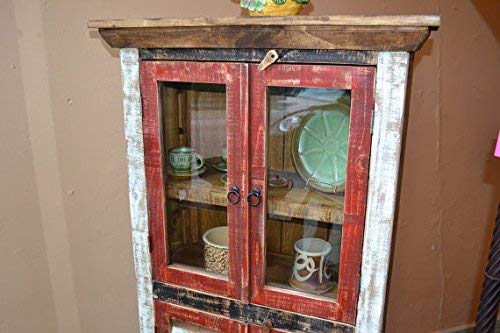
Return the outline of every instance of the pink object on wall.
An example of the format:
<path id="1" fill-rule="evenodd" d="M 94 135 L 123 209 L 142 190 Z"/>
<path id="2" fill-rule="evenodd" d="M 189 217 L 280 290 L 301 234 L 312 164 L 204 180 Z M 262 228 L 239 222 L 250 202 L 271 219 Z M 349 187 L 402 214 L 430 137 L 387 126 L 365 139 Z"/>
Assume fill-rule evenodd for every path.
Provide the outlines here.
<path id="1" fill-rule="evenodd" d="M 500 158 L 500 130 L 499 133 L 497 141 L 496 148 L 494 153 L 494 157 L 495 156 Z"/>

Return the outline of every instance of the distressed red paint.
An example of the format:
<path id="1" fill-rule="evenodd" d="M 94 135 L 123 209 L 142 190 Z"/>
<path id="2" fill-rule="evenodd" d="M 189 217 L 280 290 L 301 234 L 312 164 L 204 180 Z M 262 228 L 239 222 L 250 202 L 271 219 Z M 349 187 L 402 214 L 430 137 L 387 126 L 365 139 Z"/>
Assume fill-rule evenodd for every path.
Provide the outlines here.
<path id="1" fill-rule="evenodd" d="M 141 90 L 143 98 L 143 120 L 148 209 L 152 243 L 153 278 L 160 281 L 281 309 L 352 324 L 355 322 L 366 202 L 370 143 L 370 127 L 373 105 L 374 67 L 296 65 L 273 65 L 263 72 L 259 72 L 255 65 L 219 63 L 143 61 L 141 65 Z M 328 300 L 300 292 L 265 286 L 265 205 L 249 207 L 245 196 L 254 187 L 262 189 L 262 200 L 266 201 L 266 138 L 267 128 L 266 91 L 268 86 L 351 89 L 351 111 L 347 174 L 338 294 L 337 300 Z M 242 199 L 238 206 L 228 206 L 230 259 L 228 279 L 224 279 L 193 269 L 176 265 L 169 265 L 165 226 L 166 222 L 163 165 L 158 88 L 159 81 L 217 83 L 226 85 L 227 102 L 228 190 L 233 184 L 240 188 Z M 155 302 L 160 317 L 174 307 L 190 311 L 181 307 Z M 249 331 L 260 331 L 257 327 L 248 327 Z"/>
<path id="2" fill-rule="evenodd" d="M 226 333 L 243 333 L 247 332 L 246 325 L 240 322 L 223 317 L 205 313 L 195 309 L 191 309 L 159 301 L 155 301 L 154 305 L 155 307 L 156 318 L 155 322 L 157 327 L 157 331 L 166 333 L 171 332 L 172 320 L 176 320 L 195 325 L 215 330 Z"/>
<path id="3" fill-rule="evenodd" d="M 250 233 L 250 244 L 251 302 L 333 320 L 355 324 L 356 312 L 367 190 L 370 144 L 371 140 L 370 127 L 373 108 L 373 94 L 375 69 L 370 67 L 299 65 L 273 65 L 263 72 L 258 71 L 257 66 L 251 66 L 250 73 L 251 100 L 250 125 L 251 146 L 250 161 L 250 172 L 251 186 L 262 189 L 263 200 L 266 200 L 266 167 L 267 99 L 266 92 L 268 86 L 351 89 L 351 110 L 347 173 L 338 293 L 338 300 L 328 300 L 297 291 L 293 291 L 265 286 L 265 223 L 266 216 L 265 205 L 250 209 L 251 228 Z"/>
<path id="4" fill-rule="evenodd" d="M 226 84 L 227 117 L 226 128 L 228 135 L 233 140 L 227 140 L 228 154 L 228 184 L 241 184 L 243 191 L 247 181 L 244 175 L 246 154 L 242 146 L 247 138 L 244 128 L 247 128 L 244 116 L 248 114 L 247 109 L 248 102 L 247 91 L 247 65 L 243 64 L 180 62 L 142 61 L 140 65 L 141 91 L 143 102 L 143 121 L 146 179 L 148 210 L 152 245 L 153 279 L 178 285 L 240 299 L 245 299 L 247 292 L 242 293 L 242 287 L 248 274 L 247 244 L 240 230 L 247 230 L 248 221 L 240 205 L 228 207 L 229 247 L 229 270 L 227 279 L 178 265 L 169 265 L 169 256 L 167 242 L 165 203 L 165 186 L 167 179 L 163 176 L 164 162 L 160 124 L 161 111 L 159 106 L 158 85 L 160 81 Z"/>

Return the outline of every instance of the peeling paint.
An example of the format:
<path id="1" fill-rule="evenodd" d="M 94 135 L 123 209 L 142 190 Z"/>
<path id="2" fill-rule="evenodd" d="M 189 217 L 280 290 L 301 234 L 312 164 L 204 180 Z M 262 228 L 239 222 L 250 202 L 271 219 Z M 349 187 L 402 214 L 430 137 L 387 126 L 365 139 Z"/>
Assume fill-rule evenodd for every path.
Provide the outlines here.
<path id="1" fill-rule="evenodd" d="M 144 160 L 144 150 L 142 124 L 142 109 L 139 79 L 139 57 L 137 49 L 120 49 L 122 73 L 123 102 L 125 122 L 125 135 L 127 143 L 127 151 L 129 178 L 129 193 L 133 248 L 137 285 L 140 333 L 154 333 L 154 313 L 152 289 L 151 262 L 149 247 L 149 240 L 148 217 L 146 201 L 146 184 Z"/>
<path id="2" fill-rule="evenodd" d="M 375 114 L 371 153 L 370 174 L 363 252 L 359 302 L 358 307 L 357 326 L 360 332 L 382 332 L 387 282 L 391 248 L 392 233 L 396 201 L 403 123 L 406 89 L 406 83 L 408 75 L 409 57 L 408 52 L 381 52 L 378 57 Z"/>

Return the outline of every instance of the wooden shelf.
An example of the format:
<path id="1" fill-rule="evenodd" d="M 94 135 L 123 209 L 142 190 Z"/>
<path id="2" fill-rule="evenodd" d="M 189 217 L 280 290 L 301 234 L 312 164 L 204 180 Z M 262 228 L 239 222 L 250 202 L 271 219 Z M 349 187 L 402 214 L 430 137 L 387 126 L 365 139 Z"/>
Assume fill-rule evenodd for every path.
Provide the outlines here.
<path id="1" fill-rule="evenodd" d="M 171 263 L 204 268 L 204 245 L 202 241 L 198 241 L 191 244 L 183 246 L 178 249 L 171 256 Z"/>
<path id="2" fill-rule="evenodd" d="M 289 280 L 293 267 L 294 261 L 294 256 L 268 252 L 266 258 L 267 261 L 266 266 L 266 285 L 283 289 L 298 291 L 289 285 Z M 338 286 L 336 284 L 331 290 L 323 294 L 315 296 L 321 298 L 325 298 L 328 300 L 337 299 Z M 339 278 L 337 273 L 337 276 L 334 276 L 334 280 Z"/>
<path id="3" fill-rule="evenodd" d="M 339 224 L 343 223 L 344 196 L 321 193 L 307 188 L 293 188 L 290 190 L 285 189 L 269 188 L 268 193 L 268 214 L 285 216 Z"/>
<path id="4" fill-rule="evenodd" d="M 268 212 L 273 218 L 281 217 L 288 218 L 298 218 L 338 224 L 342 224 L 343 220 L 344 196 L 321 193 L 307 188 L 295 187 L 290 190 L 283 188 L 268 188 L 267 208 Z M 173 177 L 168 177 L 167 196 L 170 199 L 220 206 L 227 206 L 227 187 L 220 180 L 222 173 L 214 171 L 209 167 L 206 173 L 199 177 L 194 177 L 190 179 L 181 179 Z"/>
<path id="5" fill-rule="evenodd" d="M 266 285 L 283 289 L 296 291 L 296 289 L 292 288 L 288 282 L 294 263 L 294 256 L 268 252 L 266 258 L 267 258 L 266 273 Z M 172 263 L 177 264 L 185 265 L 198 268 L 204 270 L 204 249 L 203 242 L 199 241 L 178 249 L 172 256 Z M 337 285 L 333 289 L 323 294 L 317 296 L 321 298 L 336 299 L 337 297 Z"/>

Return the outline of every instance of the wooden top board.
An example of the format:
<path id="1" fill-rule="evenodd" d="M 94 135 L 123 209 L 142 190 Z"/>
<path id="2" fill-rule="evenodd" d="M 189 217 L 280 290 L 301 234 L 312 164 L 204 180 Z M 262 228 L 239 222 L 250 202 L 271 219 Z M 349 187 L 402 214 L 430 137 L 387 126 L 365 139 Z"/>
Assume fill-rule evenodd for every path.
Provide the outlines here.
<path id="1" fill-rule="evenodd" d="M 88 23 L 88 27 L 93 29 L 97 28 L 103 38 L 111 47 L 122 48 L 205 48 L 209 49 L 218 48 L 233 49 L 237 48 L 254 49 L 308 49 L 374 51 L 417 51 L 428 37 L 431 29 L 436 29 L 440 23 L 440 16 L 292 16 L 290 17 L 233 17 L 211 18 L 168 19 L 93 20 Z"/>
<path id="2" fill-rule="evenodd" d="M 211 18 L 205 17 L 178 19 L 174 18 L 131 19 L 89 20 L 88 28 L 96 28 L 100 29 L 111 28 L 131 28 L 154 27 L 197 27 L 222 26 L 227 25 L 246 26 L 250 25 L 261 26 L 280 25 L 278 26 L 291 25 L 305 25 L 362 26 L 395 26 L 418 27 L 438 27 L 440 24 L 440 16 L 424 16 L 412 15 L 410 16 L 293 16 L 271 17 L 229 17 Z"/>

